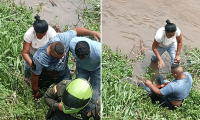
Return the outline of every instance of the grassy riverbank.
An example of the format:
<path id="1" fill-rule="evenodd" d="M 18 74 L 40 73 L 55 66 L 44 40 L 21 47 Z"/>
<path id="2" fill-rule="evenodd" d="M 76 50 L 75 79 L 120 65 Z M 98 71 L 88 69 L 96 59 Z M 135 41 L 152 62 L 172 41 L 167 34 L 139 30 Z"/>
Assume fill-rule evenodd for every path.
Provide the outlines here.
<path id="1" fill-rule="evenodd" d="M 199 98 L 200 100 L 200 93 L 197 88 L 197 86 L 199 79 L 197 72 L 199 68 L 198 64 L 200 63 L 199 59 L 200 59 L 199 53 L 199 49 L 186 49 L 185 54 L 186 55 L 185 59 L 191 60 L 195 60 L 196 64 L 191 65 L 187 63 L 183 63 L 184 65 L 185 71 L 189 71 L 193 76 L 193 86 L 189 95 L 185 100 L 182 108 L 178 108 L 173 111 L 169 110 L 166 108 L 161 107 L 158 103 L 154 105 L 151 103 L 151 99 L 148 96 L 147 92 L 142 88 L 137 87 L 135 84 L 132 84 L 126 80 L 126 78 L 133 75 L 132 67 L 131 64 L 136 60 L 128 60 L 126 55 L 122 55 L 122 51 L 114 52 L 107 46 L 104 45 L 102 48 L 102 91 L 103 115 L 102 119 L 105 120 L 149 120 L 155 120 L 160 119 L 164 120 L 166 119 L 173 120 L 184 119 L 186 120 L 191 119 L 195 120 L 200 119 L 200 109 L 199 107 L 200 103 Z M 146 77 L 149 77 L 153 75 L 152 72 L 146 72 Z"/>
<path id="2" fill-rule="evenodd" d="M 24 71 L 23 62 L 24 60 L 21 53 L 23 46 L 23 37 L 28 28 L 32 27 L 33 22 L 34 22 L 32 14 L 34 9 L 24 7 L 24 5 L 18 6 L 11 0 L 0 0 L 1 4 L 0 5 L 0 12 L 1 10 L 0 18 L 0 47 L 1 45 L 0 54 L 0 90 L 1 88 L 0 95 L 0 105 L 1 103 L 0 112 L 0 120 L 25 120 L 29 119 L 34 120 L 44 120 L 48 108 L 45 104 L 43 98 L 39 99 L 38 101 L 34 101 L 31 92 L 31 87 L 24 82 L 24 74 L 23 76 Z M 100 1 L 88 0 L 87 2 L 93 1 L 90 8 L 84 9 L 86 10 L 81 12 L 86 16 L 88 15 L 84 12 L 90 11 L 90 16 L 92 13 L 94 17 L 90 17 L 92 20 L 98 12 L 100 14 Z M 100 22 L 95 24 L 90 25 L 86 23 L 81 27 L 93 28 L 93 30 L 100 30 Z M 74 67 L 74 62 L 71 57 L 69 60 L 69 67 Z M 87 21 L 89 19 L 85 17 L 81 20 Z M 100 20 L 100 16 L 99 14 L 98 18 L 94 18 Z M 99 9 L 93 9 L 98 7 Z"/>

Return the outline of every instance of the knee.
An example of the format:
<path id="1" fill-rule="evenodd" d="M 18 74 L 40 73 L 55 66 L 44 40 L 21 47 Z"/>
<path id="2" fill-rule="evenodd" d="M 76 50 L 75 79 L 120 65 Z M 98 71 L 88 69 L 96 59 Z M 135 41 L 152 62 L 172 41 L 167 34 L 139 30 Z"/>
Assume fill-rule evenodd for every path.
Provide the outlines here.
<path id="1" fill-rule="evenodd" d="M 159 75 L 157 78 L 157 82 L 160 84 L 162 84 L 163 76 Z"/>

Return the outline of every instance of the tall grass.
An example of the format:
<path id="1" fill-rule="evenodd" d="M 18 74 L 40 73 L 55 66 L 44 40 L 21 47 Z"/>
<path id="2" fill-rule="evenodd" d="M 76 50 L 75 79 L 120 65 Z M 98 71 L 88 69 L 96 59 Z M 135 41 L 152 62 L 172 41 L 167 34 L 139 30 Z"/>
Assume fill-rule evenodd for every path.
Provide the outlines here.
<path id="1" fill-rule="evenodd" d="M 132 67 L 129 63 L 136 60 L 127 60 L 126 55 L 122 55 L 122 52 L 114 52 L 107 46 L 103 46 L 102 55 L 102 97 L 103 109 L 102 120 L 138 120 L 136 119 L 146 120 L 150 119 L 151 120 L 177 120 L 181 119 L 182 120 L 186 120 L 190 119 L 195 120 L 200 119 L 200 109 L 199 107 L 200 103 L 199 98 L 200 100 L 200 92 L 193 86 L 189 95 L 185 100 L 182 108 L 178 108 L 173 111 L 166 108 L 161 107 L 158 103 L 154 104 L 151 103 L 151 99 L 148 96 L 147 92 L 142 88 L 138 87 L 134 84 L 129 83 L 126 79 L 127 76 L 131 76 L 133 71 L 132 72 Z M 154 74 L 148 69 L 147 75 L 143 76 L 146 78 L 150 78 Z M 193 81 L 197 81 L 197 77 L 193 77 Z"/>
<path id="2" fill-rule="evenodd" d="M 24 60 L 21 53 L 23 46 L 23 37 L 28 28 L 32 27 L 33 22 L 34 22 L 32 14 L 33 10 L 32 8 L 26 8 L 24 5 L 18 6 L 11 0 L 0 0 L 1 4 L 0 5 L 0 47 L 1 45 L 0 54 L 0 105 L 1 103 L 0 111 L 0 120 L 28 120 L 28 119 L 35 120 L 44 120 L 46 114 L 48 110 L 48 106 L 44 102 L 43 97 L 37 101 L 33 100 L 31 87 L 24 82 L 24 74 L 23 76 L 24 71 L 23 62 Z M 75 66 L 74 63 L 74 59 L 70 53 L 70 57 L 68 65 L 73 70 Z M 97 27 L 100 29 L 100 26 Z M 99 4 L 100 6 L 100 1 Z"/>

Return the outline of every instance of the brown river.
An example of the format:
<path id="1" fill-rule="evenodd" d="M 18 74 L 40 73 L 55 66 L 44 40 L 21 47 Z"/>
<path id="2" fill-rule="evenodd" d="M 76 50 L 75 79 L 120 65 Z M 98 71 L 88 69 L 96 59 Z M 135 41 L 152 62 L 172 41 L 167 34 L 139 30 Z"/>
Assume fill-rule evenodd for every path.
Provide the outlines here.
<path id="1" fill-rule="evenodd" d="M 27 7 L 32 7 L 33 9 L 33 19 L 37 12 L 37 8 L 40 12 L 37 14 L 41 17 L 40 18 L 45 20 L 50 24 L 60 26 L 58 27 L 62 28 L 66 25 L 68 25 L 69 29 L 73 29 L 74 27 L 74 25 L 78 24 L 79 27 L 81 27 L 81 23 L 79 21 L 78 16 L 78 12 L 82 10 L 86 7 L 83 0 L 14 0 L 14 1 L 17 5 L 21 5 L 24 1 Z"/>
<path id="2" fill-rule="evenodd" d="M 132 50 L 140 50 L 141 48 L 140 41 L 143 41 L 143 47 L 145 55 L 145 59 L 144 62 L 140 62 L 134 66 L 134 73 L 138 75 L 144 72 L 144 67 L 150 65 L 155 67 L 154 71 L 158 73 L 155 74 L 166 74 L 170 72 L 170 59 L 169 54 L 165 52 L 162 56 L 163 60 L 165 61 L 166 67 L 161 69 L 156 68 L 157 66 L 155 63 L 152 65 L 150 59 L 152 55 L 151 47 L 157 30 L 161 27 L 166 26 L 166 20 L 169 19 L 171 23 L 177 24 L 175 25 L 180 28 L 182 33 L 183 39 L 183 45 L 189 45 L 192 47 L 196 47 L 200 49 L 200 41 L 199 43 L 200 31 L 200 0 L 183 0 L 185 1 L 177 0 L 108 0 L 102 0 L 102 43 L 110 46 L 112 50 L 122 49 L 124 53 L 129 55 L 131 57 L 135 56 L 130 54 Z"/>

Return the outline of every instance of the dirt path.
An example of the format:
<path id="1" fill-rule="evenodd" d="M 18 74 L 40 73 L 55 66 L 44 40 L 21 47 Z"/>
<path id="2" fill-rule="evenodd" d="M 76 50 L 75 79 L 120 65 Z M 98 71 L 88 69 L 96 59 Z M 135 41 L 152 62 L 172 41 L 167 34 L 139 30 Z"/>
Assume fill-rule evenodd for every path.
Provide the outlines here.
<path id="1" fill-rule="evenodd" d="M 168 19 L 173 23 L 174 23 L 181 29 L 183 38 L 183 44 L 193 46 L 191 47 L 196 47 L 200 49 L 199 35 L 200 27 L 200 21 L 199 23 L 200 15 L 200 6 L 199 8 L 200 1 L 196 0 L 191 1 L 189 0 L 179 1 L 181 0 L 166 0 L 162 1 L 152 0 L 151 1 L 147 0 L 141 0 L 143 1 L 135 0 L 113 0 L 109 1 L 103 0 L 102 3 L 102 28 L 103 44 L 107 44 L 114 50 L 117 48 L 122 49 L 125 54 L 129 54 L 133 48 L 139 51 L 140 47 L 140 41 L 142 40 L 144 43 L 145 59 L 143 63 L 140 62 L 136 64 L 134 70 L 135 74 L 139 75 L 140 73 L 144 72 L 144 66 L 150 66 L 150 59 L 152 55 L 151 45 L 152 45 L 156 31 L 159 28 L 166 25 L 166 19 Z M 170 69 L 170 58 L 166 52 L 162 57 L 166 64 L 165 68 L 157 70 L 161 73 L 165 74 L 170 72 L 169 67 Z"/>

